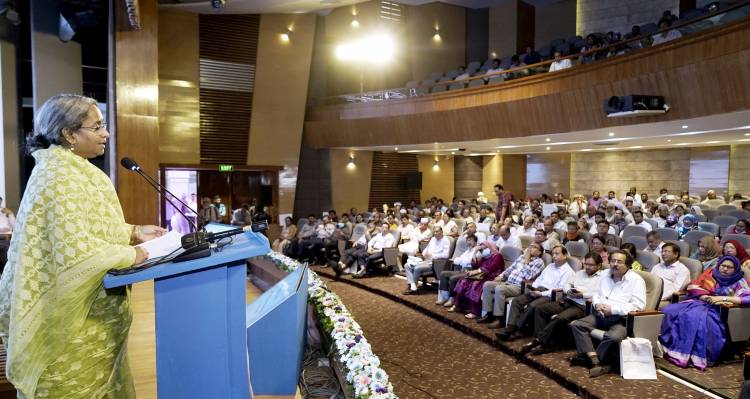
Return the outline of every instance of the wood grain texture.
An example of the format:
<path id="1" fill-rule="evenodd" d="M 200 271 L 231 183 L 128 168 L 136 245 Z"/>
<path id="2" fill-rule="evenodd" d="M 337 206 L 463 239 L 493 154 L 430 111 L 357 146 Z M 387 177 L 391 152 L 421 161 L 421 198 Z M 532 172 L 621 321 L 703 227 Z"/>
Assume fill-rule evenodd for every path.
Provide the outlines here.
<path id="1" fill-rule="evenodd" d="M 454 158 L 454 182 L 455 192 L 454 196 L 461 199 L 469 199 L 476 198 L 479 191 L 482 191 L 483 170 L 482 157 L 458 156 Z M 443 198 L 448 202 L 451 198 Z"/>
<path id="2" fill-rule="evenodd" d="M 721 26 L 656 47 L 551 74 L 541 74 L 490 87 L 483 87 L 401 100 L 391 100 L 382 102 L 309 107 L 305 127 L 305 140 L 314 148 L 331 147 L 388 145 L 477 140 L 576 131 L 632 124 L 676 120 L 743 110 L 750 106 L 750 46 L 750 17 L 732 24 Z M 633 119 L 607 118 L 602 109 L 602 102 L 611 95 L 642 94 L 664 95 L 673 108 L 665 115 Z"/>
<path id="3" fill-rule="evenodd" d="M 571 153 L 561 153 L 559 154 L 531 154 L 527 155 L 526 177 L 526 194 L 530 196 L 537 197 L 544 193 L 551 196 L 558 192 L 562 192 L 567 197 L 569 196 L 570 184 L 570 175 Z"/>
<path id="4" fill-rule="evenodd" d="M 732 145 L 730 149 L 729 191 L 731 193 L 739 192 L 746 194 L 750 193 L 750 145 Z"/>
<path id="5" fill-rule="evenodd" d="M 127 156 L 135 158 L 145 172 L 153 176 L 157 175 L 159 160 L 158 72 L 158 17 L 157 0 L 142 0 L 139 4 L 142 29 L 137 31 L 115 31 L 115 54 L 116 131 L 115 135 L 117 159 Z M 158 204 L 156 192 L 137 175 L 118 168 L 117 188 L 126 221 L 133 224 L 156 224 L 158 217 Z M 117 9 L 125 6 L 124 2 L 114 2 Z"/>
<path id="6" fill-rule="evenodd" d="M 387 203 L 390 208 L 397 201 L 407 205 L 412 200 L 419 201 L 420 190 L 407 189 L 405 183 L 405 176 L 407 173 L 418 172 L 417 158 L 416 154 L 408 154 L 373 152 L 372 171 L 369 200 L 369 209 L 376 207 L 382 210 L 382 205 Z"/>

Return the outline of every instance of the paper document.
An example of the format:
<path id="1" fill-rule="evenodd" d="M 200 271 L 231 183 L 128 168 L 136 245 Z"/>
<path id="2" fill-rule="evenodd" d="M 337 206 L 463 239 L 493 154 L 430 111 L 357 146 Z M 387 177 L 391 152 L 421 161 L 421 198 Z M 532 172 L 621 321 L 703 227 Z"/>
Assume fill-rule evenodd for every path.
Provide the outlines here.
<path id="1" fill-rule="evenodd" d="M 182 234 L 173 230 L 161 237 L 156 238 L 138 245 L 137 246 L 146 250 L 149 256 L 148 260 L 155 258 L 164 256 L 169 254 L 181 247 L 181 240 Z"/>

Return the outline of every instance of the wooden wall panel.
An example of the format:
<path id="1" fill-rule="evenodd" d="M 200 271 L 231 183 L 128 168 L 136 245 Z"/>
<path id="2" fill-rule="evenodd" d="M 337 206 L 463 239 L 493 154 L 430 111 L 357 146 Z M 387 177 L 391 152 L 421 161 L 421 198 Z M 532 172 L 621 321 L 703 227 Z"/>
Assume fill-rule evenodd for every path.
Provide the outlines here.
<path id="1" fill-rule="evenodd" d="M 496 183 L 502 184 L 505 190 L 513 193 L 518 198 L 522 198 L 526 196 L 526 161 L 527 163 L 526 155 L 522 154 L 502 154 L 502 181 Z M 486 196 L 492 201 L 497 201 L 494 191 L 489 193 L 485 192 Z"/>
<path id="2" fill-rule="evenodd" d="M 710 147 L 690 148 L 690 155 L 689 192 L 694 194 L 703 195 L 709 190 L 715 190 L 718 195 L 725 195 L 728 190 L 729 182 L 730 147 L 725 147 Z"/>
<path id="3" fill-rule="evenodd" d="M 750 48 L 750 17 L 733 24 L 722 26 L 660 46 L 551 74 L 541 74 L 495 86 L 478 88 L 408 99 L 368 103 L 310 107 L 305 126 L 306 139 L 312 147 L 394 145 L 475 140 L 576 131 L 625 125 L 684 119 L 743 110 L 750 108 Z M 606 118 L 602 108 L 603 100 L 613 95 L 634 94 L 665 95 L 672 108 L 666 115 L 640 118 Z"/>
<path id="4" fill-rule="evenodd" d="M 117 160 L 125 156 L 133 157 L 146 173 L 157 177 L 159 161 L 158 69 L 158 17 L 157 0 L 140 0 L 141 31 L 115 31 L 115 62 L 116 128 L 115 133 Z M 137 175 L 118 168 L 117 187 L 124 214 L 127 222 L 135 224 L 156 224 L 158 219 L 158 208 L 157 193 Z M 126 3 L 118 1 L 113 3 L 117 9 L 123 9 Z"/>
<path id="5" fill-rule="evenodd" d="M 732 194 L 739 192 L 745 195 L 750 195 L 750 145 L 732 145 L 730 149 L 729 191 Z"/>
<path id="6" fill-rule="evenodd" d="M 569 196 L 570 186 L 570 173 L 571 153 L 560 153 L 558 154 L 531 154 L 527 155 L 526 175 L 526 194 L 533 197 L 537 197 L 543 194 L 547 194 L 551 196 L 558 192 L 562 192 L 567 197 Z"/>
<path id="7" fill-rule="evenodd" d="M 405 180 L 406 173 L 413 173 L 418 171 L 417 158 L 416 154 L 408 154 L 373 152 L 372 172 L 369 201 L 369 209 L 376 207 L 381 209 L 383 204 L 387 204 L 390 208 L 397 201 L 407 205 L 411 200 L 420 201 L 420 190 L 406 189 Z"/>
<path id="8" fill-rule="evenodd" d="M 431 155 L 418 155 L 418 168 L 422 175 L 422 188 L 420 191 L 420 199 L 423 204 L 425 200 L 434 197 L 441 198 L 448 203 L 455 194 L 454 179 L 454 157 L 447 157 L 443 156 L 438 158 L 438 167 L 434 168 L 435 162 L 435 156 Z"/>
<path id="9" fill-rule="evenodd" d="M 469 199 L 476 198 L 478 192 L 482 190 L 483 162 L 482 157 L 462 156 L 456 156 L 454 159 L 454 182 L 455 192 L 454 196 L 461 199 Z"/>
<path id="10" fill-rule="evenodd" d="M 200 56 L 200 137 L 201 163 L 229 163 L 242 165 L 246 163 L 254 86 L 256 58 L 260 16 L 252 14 L 241 15 L 201 15 L 199 20 Z"/>
<path id="11" fill-rule="evenodd" d="M 666 188 L 672 193 L 678 193 L 689 188 L 691 149 L 681 148 L 679 149 L 651 150 L 587 153 L 573 153 L 571 161 L 571 194 L 580 194 L 589 195 L 596 189 L 604 195 L 608 190 L 614 190 L 619 199 L 631 186 L 636 186 L 639 193 L 658 193 L 661 188 Z"/>

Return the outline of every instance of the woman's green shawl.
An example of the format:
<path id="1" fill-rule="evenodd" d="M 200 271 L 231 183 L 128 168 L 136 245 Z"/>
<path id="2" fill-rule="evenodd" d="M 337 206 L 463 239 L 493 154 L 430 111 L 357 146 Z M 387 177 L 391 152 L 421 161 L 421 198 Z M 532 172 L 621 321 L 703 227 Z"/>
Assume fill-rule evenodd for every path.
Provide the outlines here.
<path id="1" fill-rule="evenodd" d="M 0 335 L 7 349 L 6 375 L 23 397 L 90 398 L 118 396 L 121 390 L 132 388 L 125 353 L 127 335 L 131 316 L 126 292 L 105 292 L 102 281 L 107 269 L 127 267 L 135 261 L 135 250 L 129 244 L 132 227 L 125 222 L 118 198 L 109 177 L 88 161 L 59 146 L 52 147 L 34 152 L 36 163 L 24 194 L 13 233 L 6 266 L 0 282 Z"/>

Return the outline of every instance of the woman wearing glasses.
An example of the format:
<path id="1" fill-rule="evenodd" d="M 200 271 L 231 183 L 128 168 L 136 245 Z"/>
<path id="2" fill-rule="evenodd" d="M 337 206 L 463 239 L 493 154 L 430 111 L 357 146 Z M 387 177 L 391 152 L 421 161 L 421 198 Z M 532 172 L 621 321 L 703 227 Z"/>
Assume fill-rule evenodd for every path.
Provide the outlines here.
<path id="1" fill-rule="evenodd" d="M 0 281 L 0 335 L 7 349 L 6 374 L 22 397 L 77 398 L 134 397 L 133 385 L 126 359 L 126 341 L 132 317 L 126 290 L 104 291 L 102 280 L 108 269 L 128 267 L 143 261 L 149 256 L 144 250 L 133 245 L 162 235 L 166 231 L 156 226 L 134 226 L 125 223 L 118 197 L 108 176 L 87 160 L 104 154 L 109 133 L 94 99 L 76 95 L 56 95 L 46 101 L 35 117 L 34 131 L 27 140 L 27 147 L 36 162 L 21 202 L 9 252 L 9 260 Z"/>
<path id="2" fill-rule="evenodd" d="M 662 309 L 665 314 L 662 324 L 658 343 L 662 349 L 666 359 L 681 367 L 687 367 L 691 364 L 701 370 L 714 364 L 717 360 L 725 344 L 726 326 L 721 320 L 718 305 L 725 304 L 739 305 L 744 307 L 750 305 L 750 283 L 746 280 L 738 258 L 726 255 L 718 259 L 718 266 L 707 270 L 687 287 L 690 299 L 679 303 L 669 305 Z"/>

